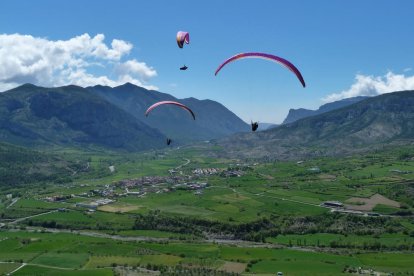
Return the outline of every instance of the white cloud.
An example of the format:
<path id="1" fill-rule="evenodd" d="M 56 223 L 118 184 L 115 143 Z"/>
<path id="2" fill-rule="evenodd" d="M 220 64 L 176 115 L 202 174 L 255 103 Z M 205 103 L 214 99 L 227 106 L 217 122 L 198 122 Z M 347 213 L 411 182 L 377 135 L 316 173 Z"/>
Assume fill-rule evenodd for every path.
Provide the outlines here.
<path id="1" fill-rule="evenodd" d="M 135 74 L 146 80 L 157 75 L 156 71 L 151 67 L 149 67 L 143 62 L 138 62 L 138 61 L 134 59 L 118 64 L 117 69 L 118 73 L 122 75 L 125 75 L 129 73 Z"/>
<path id="2" fill-rule="evenodd" d="M 132 59 L 125 59 L 133 47 L 132 43 L 116 39 L 112 40 L 110 47 L 105 44 L 103 34 L 97 34 L 92 38 L 88 33 L 65 40 L 49 40 L 45 38 L 35 37 L 29 35 L 13 34 L 0 34 L 0 91 L 4 91 L 24 83 L 31 83 L 42 86 L 58 86 L 72 84 L 83 86 L 89 86 L 98 84 L 112 86 L 121 85 L 127 81 L 151 89 L 157 89 L 156 87 L 147 83 L 149 79 L 157 75 L 156 70 L 145 63 Z M 96 74 L 97 71 L 106 73 Z"/>
<path id="3" fill-rule="evenodd" d="M 395 74 L 392 72 L 388 72 L 386 75 L 374 77 L 375 76 L 367 76 L 359 74 L 355 76 L 355 81 L 349 89 L 336 93 L 331 94 L 322 99 L 325 102 L 331 102 L 347 98 L 359 96 L 374 96 L 386 93 L 407 90 L 414 90 L 414 76 L 406 76 L 403 74 Z"/>

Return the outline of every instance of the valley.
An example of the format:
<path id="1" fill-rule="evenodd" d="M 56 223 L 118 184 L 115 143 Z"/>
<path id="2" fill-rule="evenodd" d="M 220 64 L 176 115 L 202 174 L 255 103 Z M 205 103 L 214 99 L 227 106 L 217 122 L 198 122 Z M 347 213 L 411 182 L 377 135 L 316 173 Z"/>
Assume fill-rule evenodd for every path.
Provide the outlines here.
<path id="1" fill-rule="evenodd" d="M 414 153 L 411 148 L 390 148 L 381 152 L 373 152 L 358 156 L 313 158 L 296 161 L 275 161 L 204 157 L 211 151 L 222 152 L 219 147 L 205 143 L 191 146 L 128 154 L 67 151 L 56 153 L 61 158 L 79 164 L 82 170 L 75 174 L 69 171 L 64 173 L 65 183 L 34 183 L 9 186 L 1 184 L 1 238 L 0 267 L 4 272 L 16 270 L 12 275 L 23 275 L 28 273 L 59 274 L 111 275 L 126 270 L 130 273 L 153 274 L 195 273 L 213 275 L 224 275 L 283 272 L 287 275 L 301 275 L 305 270 L 312 275 L 332 275 L 365 269 L 384 273 L 404 274 L 413 271 L 414 228 L 413 213 Z M 363 199 L 368 201 L 365 210 Z"/>
<path id="2" fill-rule="evenodd" d="M 344 276 L 414 276 L 414 42 L 412 24 L 414 1 L 317 1 L 231 1 L 89 1 L 16 0 L 0 2 L 0 276 Z"/>

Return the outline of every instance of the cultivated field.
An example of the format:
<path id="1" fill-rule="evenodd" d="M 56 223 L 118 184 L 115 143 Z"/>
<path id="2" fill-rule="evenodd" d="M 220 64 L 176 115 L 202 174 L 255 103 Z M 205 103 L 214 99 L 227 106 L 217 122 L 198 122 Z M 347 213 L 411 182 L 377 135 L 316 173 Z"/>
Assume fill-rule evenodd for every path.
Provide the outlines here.
<path id="1" fill-rule="evenodd" d="M 345 201 L 348 203 L 346 206 L 347 209 L 363 211 L 371 211 L 378 205 L 383 205 L 398 208 L 400 207 L 400 203 L 396 201 L 392 200 L 389 199 L 379 194 L 375 194 L 369 198 L 363 198 L 353 197 Z"/>
<path id="2" fill-rule="evenodd" d="M 14 275 L 113 275 L 115 271 L 133 273 L 182 272 L 209 275 L 213 273 L 274 274 L 281 271 L 288 275 L 339 275 L 359 268 L 404 275 L 413 272 L 414 231 L 412 185 L 414 174 L 414 162 L 412 158 L 401 158 L 399 150 L 347 157 L 341 159 L 323 158 L 304 160 L 299 163 L 292 161 L 259 162 L 248 160 L 232 160 L 204 158 L 202 148 L 185 148 L 134 155 L 96 154 L 81 158 L 90 160 L 90 170 L 77 175 L 68 183 L 51 183 L 13 188 L 1 187 L 0 262 L 0 272 L 6 273 L 20 267 L 21 263 L 27 263 Z M 168 180 L 160 186 L 149 184 L 136 185 L 130 189 L 137 192 L 145 187 L 146 193 L 139 196 L 127 194 L 118 181 L 139 178 L 161 176 Z M 325 201 L 354 202 L 353 207 L 364 212 L 360 215 L 331 213 L 329 208 L 319 206 Z M 109 197 L 114 202 L 92 210 L 75 205 L 82 202 L 95 202 Z M 183 183 L 178 183 L 167 170 L 177 168 Z M 188 187 L 186 183 L 208 183 L 205 187 L 194 189 Z M 216 168 L 217 173 L 196 175 L 202 169 Z M 364 216 L 367 211 L 379 213 L 376 217 Z M 113 164 L 117 169 L 111 173 L 107 168 Z M 71 152 L 71 159 L 80 153 Z M 13 198 L 6 198 L 6 194 L 12 194 Z"/>

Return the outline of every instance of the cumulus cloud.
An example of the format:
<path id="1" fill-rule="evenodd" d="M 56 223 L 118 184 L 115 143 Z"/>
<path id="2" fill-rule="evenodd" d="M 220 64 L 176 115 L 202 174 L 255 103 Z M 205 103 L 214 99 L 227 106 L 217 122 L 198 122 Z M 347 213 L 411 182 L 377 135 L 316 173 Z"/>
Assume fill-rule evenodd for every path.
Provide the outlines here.
<path id="1" fill-rule="evenodd" d="M 331 102 L 347 98 L 359 96 L 374 96 L 382 94 L 387 93 L 406 90 L 414 90 L 414 76 L 406 76 L 403 74 L 395 74 L 392 72 L 388 72 L 386 75 L 374 77 L 375 76 L 368 76 L 360 74 L 356 75 L 354 85 L 353 83 L 349 89 L 340 92 L 331 94 L 322 99 L 325 102 Z"/>
<path id="2" fill-rule="evenodd" d="M 120 64 L 117 66 L 117 70 L 120 75 L 135 74 L 146 80 L 157 75 L 156 71 L 152 68 L 147 66 L 146 63 L 142 62 L 138 62 L 137 60 L 133 59 Z"/>
<path id="3" fill-rule="evenodd" d="M 81 35 L 65 40 L 55 40 L 18 34 L 0 34 L 0 92 L 24 83 L 31 83 L 42 86 L 58 86 L 72 84 L 82 86 L 100 85 L 115 86 L 130 82 L 151 89 L 158 89 L 155 86 L 148 84 L 149 79 L 157 75 L 156 70 L 145 63 L 132 59 L 125 59 L 133 47 L 131 43 L 121 40 L 113 39 L 109 47 L 104 41 L 106 37 L 102 34 L 98 34 L 92 37 L 88 34 Z M 107 72 L 98 74 L 97 72 Z"/>

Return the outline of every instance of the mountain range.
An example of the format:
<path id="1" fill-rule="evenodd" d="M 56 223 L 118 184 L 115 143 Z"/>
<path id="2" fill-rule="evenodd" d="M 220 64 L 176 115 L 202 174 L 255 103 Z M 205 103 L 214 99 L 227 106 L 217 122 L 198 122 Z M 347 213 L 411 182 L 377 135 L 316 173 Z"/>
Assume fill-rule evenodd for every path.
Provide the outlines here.
<path id="1" fill-rule="evenodd" d="M 347 106 L 358 102 L 367 98 L 369 98 L 366 96 L 357 96 L 359 97 L 354 97 L 348 98 L 333 102 L 325 104 L 319 107 L 319 109 L 315 110 L 311 110 L 302 108 L 296 109 L 290 109 L 288 114 L 282 124 L 286 124 L 291 123 L 300 119 L 320 114 L 327 112 Z"/>
<path id="2" fill-rule="evenodd" d="M 203 140 L 207 140 L 226 136 L 238 132 L 249 132 L 250 126 L 221 104 L 211 100 L 200 100 L 193 98 L 178 99 L 168 94 L 142 88 L 129 83 L 113 88 L 105 86 L 97 86 L 85 88 L 132 115 L 137 119 L 159 130 L 170 138 L 181 143 Z M 156 109 L 146 118 L 144 114 L 147 108 L 155 102 L 166 101 L 178 101 L 190 107 L 196 115 L 196 121 L 191 117 L 188 112 L 174 106 L 163 106 Z"/>
<path id="3" fill-rule="evenodd" d="M 179 100 L 193 109 L 197 116 L 195 121 L 182 109 L 164 106 L 153 111 L 147 119 L 144 114 L 147 107 L 160 100 L 177 100 L 174 96 L 155 91 L 151 91 L 128 83 L 114 88 L 102 86 L 84 88 L 72 85 L 54 88 L 47 88 L 26 84 L 0 94 L 0 141 L 26 146 L 47 147 L 53 146 L 82 147 L 100 147 L 118 150 L 138 151 L 164 147 L 167 136 L 177 143 L 218 138 L 240 131 L 248 131 L 249 126 L 222 105 L 210 100 L 198 100 L 194 98 Z"/>
<path id="4" fill-rule="evenodd" d="M 68 86 L 56 88 L 45 88 L 27 84 L 0 94 L 0 140 L 6 142 L 28 146 L 51 146 L 55 145 L 64 146 L 98 146 L 116 149 L 139 150 L 158 147 L 164 144 L 165 137 L 157 130 L 149 127 L 136 119 L 131 115 L 98 96 L 81 87 L 73 86 Z"/>
<path id="5" fill-rule="evenodd" d="M 212 140 L 212 144 L 221 146 L 227 154 L 244 157 L 258 157 L 271 156 L 281 158 L 289 158 L 293 156 L 321 155 L 354 152 L 359 149 L 371 148 L 381 144 L 412 143 L 414 136 L 414 91 L 396 92 L 368 98 L 359 97 L 323 105 L 316 111 L 308 110 L 305 118 L 289 117 L 284 121 L 297 120 L 275 127 L 271 125 L 263 125 L 263 131 L 250 132 L 250 126 L 221 104 L 211 100 L 199 100 L 194 98 L 178 99 L 168 94 L 149 90 L 127 83 L 118 87 L 96 86 L 84 88 L 72 85 L 54 88 L 47 88 L 26 84 L 0 94 L 0 141 L 24 146 L 45 148 L 58 147 L 103 148 L 114 150 L 139 151 L 166 147 L 166 137 L 171 138 L 177 145 L 196 141 Z M 190 107 L 196 115 L 196 121 L 185 110 L 170 106 L 163 106 L 156 109 L 147 117 L 143 115 L 150 104 L 163 100 L 179 101 Z"/>
<path id="6" fill-rule="evenodd" d="M 296 158 L 319 155 L 327 155 L 346 154 L 382 145 L 399 144 L 413 144 L 414 138 L 414 91 L 404 91 L 385 94 L 378 96 L 364 99 L 355 103 L 338 109 L 302 119 L 264 131 L 256 133 L 246 133 L 230 136 L 214 142 L 223 148 L 229 155 L 241 157 L 255 158 L 268 157 L 279 159 L 296 157 Z"/>

